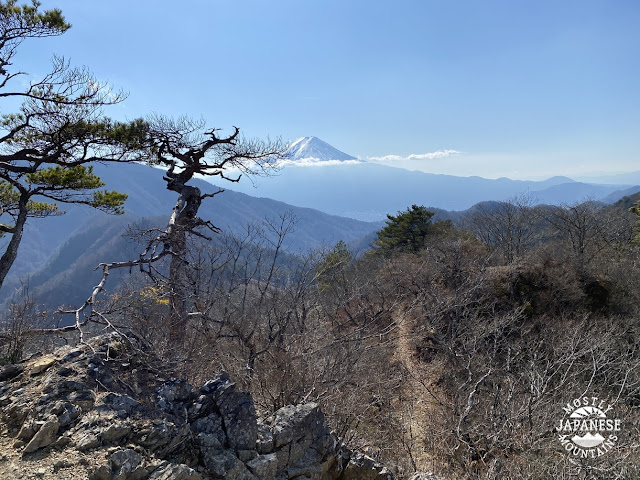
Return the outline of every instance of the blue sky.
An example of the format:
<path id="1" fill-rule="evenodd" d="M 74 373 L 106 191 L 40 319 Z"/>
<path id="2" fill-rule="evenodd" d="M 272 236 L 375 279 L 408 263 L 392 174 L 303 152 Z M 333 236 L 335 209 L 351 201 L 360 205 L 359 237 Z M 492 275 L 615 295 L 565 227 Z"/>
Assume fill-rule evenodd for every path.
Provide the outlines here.
<path id="1" fill-rule="evenodd" d="M 203 117 L 214 127 L 238 126 L 248 135 L 293 138 L 313 135 L 352 155 L 426 172 L 492 177 L 539 178 L 559 174 L 575 176 L 640 170 L 640 2 L 635 0 L 565 1 L 397 0 L 393 2 L 314 0 L 197 0 L 178 2 L 139 0 L 42 0 L 43 8 L 60 7 L 73 28 L 61 37 L 26 42 L 16 63 L 31 73 L 45 72 L 52 52 L 63 55 L 77 65 L 87 65 L 99 78 L 131 93 L 126 102 L 107 111 L 110 116 L 133 119 L 152 112 Z"/>

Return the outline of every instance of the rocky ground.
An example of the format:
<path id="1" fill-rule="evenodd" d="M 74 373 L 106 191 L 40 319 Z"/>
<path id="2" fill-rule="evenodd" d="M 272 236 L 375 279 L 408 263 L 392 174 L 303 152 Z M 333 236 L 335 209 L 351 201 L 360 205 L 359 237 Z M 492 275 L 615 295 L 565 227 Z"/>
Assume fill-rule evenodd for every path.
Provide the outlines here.
<path id="1" fill-rule="evenodd" d="M 0 371 L 0 418 L 3 430 L 0 436 L 0 479 L 181 480 L 216 479 L 341 479 L 345 480 L 392 479 L 389 471 L 366 456 L 349 450 L 330 432 L 320 409 L 313 403 L 285 407 L 266 418 L 258 418 L 250 394 L 238 391 L 226 373 L 221 373 L 197 388 L 162 371 L 162 362 L 147 351 L 140 342 L 113 334 L 97 337 L 85 344 L 60 348 L 53 354 L 35 356 L 20 364 L 4 366 Z"/>

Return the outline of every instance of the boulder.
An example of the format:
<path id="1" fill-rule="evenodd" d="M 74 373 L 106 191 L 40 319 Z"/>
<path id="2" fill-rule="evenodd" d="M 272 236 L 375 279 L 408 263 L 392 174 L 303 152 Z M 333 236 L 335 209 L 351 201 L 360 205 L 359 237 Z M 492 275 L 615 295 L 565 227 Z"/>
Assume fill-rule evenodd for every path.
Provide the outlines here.
<path id="1" fill-rule="evenodd" d="M 59 423 L 57 417 L 52 417 L 47 421 L 46 421 L 34 435 L 24 449 L 24 453 L 30 453 L 50 445 L 56 440 L 59 427 Z"/>
<path id="2" fill-rule="evenodd" d="M 146 469 L 141 466 L 142 460 L 141 455 L 131 449 L 115 451 L 111 456 L 110 459 L 112 475 L 112 480 L 143 480 L 148 477 L 148 473 Z"/>
<path id="3" fill-rule="evenodd" d="M 231 382 L 226 372 L 221 372 L 202 386 L 199 392 L 205 396 L 209 396 L 214 402 L 216 409 L 220 413 L 230 447 L 236 450 L 255 450 L 258 431 L 256 413 L 252 397 L 248 393 L 236 391 L 235 383 Z"/>
<path id="4" fill-rule="evenodd" d="M 151 480 L 201 480 L 202 478 L 198 472 L 187 466 L 182 464 L 165 463 L 151 474 L 149 478 Z"/>

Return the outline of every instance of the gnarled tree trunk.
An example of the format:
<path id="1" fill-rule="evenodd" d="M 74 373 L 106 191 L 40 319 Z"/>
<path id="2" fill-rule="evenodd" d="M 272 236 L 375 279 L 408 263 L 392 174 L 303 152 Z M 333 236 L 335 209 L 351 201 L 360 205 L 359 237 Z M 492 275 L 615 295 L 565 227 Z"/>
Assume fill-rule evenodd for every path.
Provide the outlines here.
<path id="1" fill-rule="evenodd" d="M 17 256 L 19 246 L 22 239 L 24 227 L 25 226 L 28 214 L 27 204 L 28 200 L 28 195 L 24 192 L 22 192 L 18 203 L 19 213 L 16 219 L 15 225 L 11 228 L 9 232 L 12 236 L 6 249 L 0 260 L 0 289 Z"/>
<path id="2" fill-rule="evenodd" d="M 171 335 L 178 335 L 181 327 L 187 321 L 188 307 L 188 281 L 186 273 L 187 262 L 186 258 L 187 250 L 186 233 L 202 222 L 196 216 L 202 200 L 200 188 L 185 185 L 180 176 L 175 178 L 169 177 L 167 189 L 178 192 L 179 196 L 165 232 L 164 245 L 165 250 L 169 250 L 172 256 L 170 263 L 168 280 L 169 284 L 170 303 Z"/>

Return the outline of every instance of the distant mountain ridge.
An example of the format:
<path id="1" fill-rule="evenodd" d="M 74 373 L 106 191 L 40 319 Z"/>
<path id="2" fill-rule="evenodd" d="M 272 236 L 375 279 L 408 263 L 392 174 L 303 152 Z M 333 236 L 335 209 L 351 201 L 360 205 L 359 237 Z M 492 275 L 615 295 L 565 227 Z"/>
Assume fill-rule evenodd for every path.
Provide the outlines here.
<path id="1" fill-rule="evenodd" d="M 640 189 L 640 184 L 600 184 L 579 182 L 564 176 L 555 176 L 543 181 L 512 180 L 508 178 L 488 179 L 477 176 L 466 177 L 413 171 L 366 161 L 352 161 L 355 157 L 340 151 L 316 137 L 302 137 L 293 142 L 288 150 L 292 166 L 286 163 L 276 176 L 261 179 L 255 184 L 244 178 L 229 188 L 249 195 L 271 198 L 291 204 L 317 209 L 335 215 L 367 221 L 382 221 L 388 213 L 394 213 L 414 204 L 450 211 L 463 211 L 482 201 L 502 201 L 522 194 L 530 196 L 534 202 L 542 204 L 561 204 L 592 200 L 611 203 Z"/>
<path id="2" fill-rule="evenodd" d="M 597 176 L 594 175 L 577 177 L 577 180 L 588 183 L 608 184 L 625 185 L 633 185 L 640 184 L 640 171 L 634 171 L 621 174 L 605 174 Z"/>
<path id="3" fill-rule="evenodd" d="M 260 179 L 257 187 L 244 179 L 229 188 L 249 195 L 271 198 L 291 204 L 317 209 L 332 214 L 367 221 L 385 220 L 387 213 L 394 213 L 414 204 L 447 210 L 464 210 L 480 202 L 490 200 L 499 201 L 506 200 L 520 194 L 530 195 L 537 203 L 558 204 L 579 202 L 587 199 L 612 203 L 633 191 L 633 186 L 586 184 L 562 177 L 553 177 L 544 181 L 511 180 L 507 178 L 489 179 L 475 176 L 465 177 L 425 173 L 368 162 L 329 163 L 315 167 L 285 167 L 273 177 Z"/>

